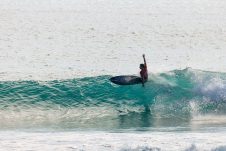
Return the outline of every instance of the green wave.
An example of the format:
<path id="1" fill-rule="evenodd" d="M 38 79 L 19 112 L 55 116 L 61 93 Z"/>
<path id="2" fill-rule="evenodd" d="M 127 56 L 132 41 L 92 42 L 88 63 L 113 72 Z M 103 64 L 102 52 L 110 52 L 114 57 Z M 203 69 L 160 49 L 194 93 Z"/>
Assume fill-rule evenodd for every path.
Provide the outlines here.
<path id="1" fill-rule="evenodd" d="M 46 81 L 4 81 L 0 82 L 0 120 L 4 120 L 9 121 L 4 124 L 0 125 L 0 127 L 15 126 L 19 120 L 22 125 L 30 123 L 32 118 L 35 120 L 34 125 L 38 123 L 52 123 L 49 125 L 56 125 L 60 123 L 64 125 L 75 127 L 97 127 L 103 123 L 105 128 L 108 122 L 115 126 L 119 124 L 119 127 L 147 127 L 153 124 L 150 119 L 175 119 L 188 122 L 194 114 L 211 114 L 224 115 L 226 110 L 226 73 L 209 72 L 188 68 L 183 70 L 177 70 L 156 74 L 149 74 L 150 80 L 145 84 L 145 88 L 141 85 L 119 86 L 114 84 L 109 81 L 110 76 L 88 77 L 77 79 Z M 9 122 L 11 119 L 17 120 L 13 124 Z M 118 123 L 122 119 L 126 124 Z M 166 120 L 170 126 L 170 120 Z"/>

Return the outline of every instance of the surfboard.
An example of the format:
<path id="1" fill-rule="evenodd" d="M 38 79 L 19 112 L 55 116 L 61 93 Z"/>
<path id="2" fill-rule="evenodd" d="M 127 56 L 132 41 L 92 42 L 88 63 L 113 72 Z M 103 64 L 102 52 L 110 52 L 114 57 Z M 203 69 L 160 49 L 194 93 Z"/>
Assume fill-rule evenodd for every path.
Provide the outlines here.
<path id="1" fill-rule="evenodd" d="M 123 76 L 117 76 L 110 78 L 110 81 L 113 83 L 120 85 L 128 85 L 141 84 L 142 82 L 141 78 L 137 76 L 125 75 L 121 75 Z"/>

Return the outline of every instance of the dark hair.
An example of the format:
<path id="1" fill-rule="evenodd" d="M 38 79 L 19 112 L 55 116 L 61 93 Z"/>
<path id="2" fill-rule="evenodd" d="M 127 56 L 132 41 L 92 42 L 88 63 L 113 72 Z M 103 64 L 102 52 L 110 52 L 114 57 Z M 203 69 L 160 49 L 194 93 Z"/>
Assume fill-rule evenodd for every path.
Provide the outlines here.
<path id="1" fill-rule="evenodd" d="M 140 67 L 143 68 L 146 66 L 144 64 L 140 64 Z"/>

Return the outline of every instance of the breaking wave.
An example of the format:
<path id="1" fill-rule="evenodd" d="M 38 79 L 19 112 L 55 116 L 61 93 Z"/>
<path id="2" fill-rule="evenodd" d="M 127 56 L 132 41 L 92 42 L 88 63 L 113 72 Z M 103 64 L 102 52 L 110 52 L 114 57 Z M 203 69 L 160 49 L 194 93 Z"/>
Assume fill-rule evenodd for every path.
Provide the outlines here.
<path id="1" fill-rule="evenodd" d="M 211 117 L 220 116 L 219 123 L 226 123 L 226 73 L 221 73 L 196 70 L 189 68 L 182 70 L 175 70 L 163 73 L 149 75 L 150 80 L 146 83 L 144 89 L 141 85 L 121 86 L 113 84 L 109 81 L 110 76 L 88 77 L 77 79 L 46 81 L 4 81 L 0 82 L 0 120 L 5 122 L 0 122 L 0 128 L 27 127 L 38 127 L 69 128 L 117 128 L 115 129 L 128 128 L 157 127 L 162 126 L 185 126 L 191 123 L 199 123 L 201 118 L 201 123 L 206 120 L 199 117 L 209 116 L 208 121 L 211 121 Z"/>

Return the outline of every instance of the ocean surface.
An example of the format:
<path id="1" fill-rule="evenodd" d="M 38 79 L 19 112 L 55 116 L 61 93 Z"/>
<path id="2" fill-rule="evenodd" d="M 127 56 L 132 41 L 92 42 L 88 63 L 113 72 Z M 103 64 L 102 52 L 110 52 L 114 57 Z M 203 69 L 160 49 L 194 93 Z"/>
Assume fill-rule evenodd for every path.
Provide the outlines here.
<path id="1" fill-rule="evenodd" d="M 219 0 L 83 0 L 0 0 L 0 151 L 24 150 L 47 151 L 176 151 L 226 151 L 226 1 Z M 108 80 L 115 75 L 139 75 L 139 64 L 143 62 L 142 57 L 143 52 L 146 56 L 149 74 L 149 79 L 144 88 L 140 85 L 120 86 L 112 83 Z"/>

